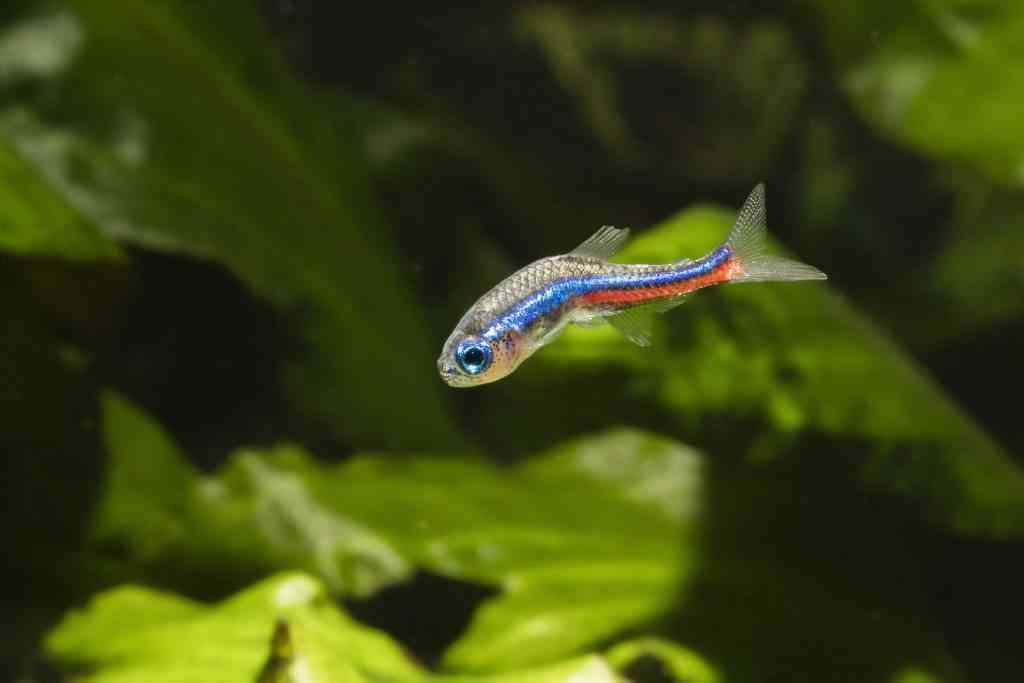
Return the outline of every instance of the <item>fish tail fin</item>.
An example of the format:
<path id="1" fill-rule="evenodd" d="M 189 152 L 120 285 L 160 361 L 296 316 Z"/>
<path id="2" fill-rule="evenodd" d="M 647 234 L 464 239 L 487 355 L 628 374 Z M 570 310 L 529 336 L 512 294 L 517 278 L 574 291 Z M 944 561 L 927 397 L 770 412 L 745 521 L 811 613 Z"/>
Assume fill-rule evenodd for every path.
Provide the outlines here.
<path id="1" fill-rule="evenodd" d="M 766 219 L 764 183 L 759 183 L 749 195 L 739 213 L 726 241 L 726 245 L 731 249 L 738 262 L 738 269 L 730 279 L 730 282 L 823 280 L 827 278 L 826 274 L 814 267 L 797 261 L 765 253 L 766 243 Z"/>

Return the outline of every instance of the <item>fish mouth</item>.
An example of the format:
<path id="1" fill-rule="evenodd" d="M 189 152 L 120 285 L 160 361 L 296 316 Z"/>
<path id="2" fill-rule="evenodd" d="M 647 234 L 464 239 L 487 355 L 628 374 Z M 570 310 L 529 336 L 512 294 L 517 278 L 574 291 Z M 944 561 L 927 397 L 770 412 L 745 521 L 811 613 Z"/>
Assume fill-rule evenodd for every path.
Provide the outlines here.
<path id="1" fill-rule="evenodd" d="M 438 370 L 442 380 L 449 386 L 455 388 L 465 388 L 474 386 L 476 383 L 473 378 L 466 376 L 450 363 L 438 361 Z"/>
<path id="2" fill-rule="evenodd" d="M 450 386 L 459 386 L 459 376 L 454 365 L 440 358 L 437 362 L 438 371 L 441 378 L 444 382 Z"/>

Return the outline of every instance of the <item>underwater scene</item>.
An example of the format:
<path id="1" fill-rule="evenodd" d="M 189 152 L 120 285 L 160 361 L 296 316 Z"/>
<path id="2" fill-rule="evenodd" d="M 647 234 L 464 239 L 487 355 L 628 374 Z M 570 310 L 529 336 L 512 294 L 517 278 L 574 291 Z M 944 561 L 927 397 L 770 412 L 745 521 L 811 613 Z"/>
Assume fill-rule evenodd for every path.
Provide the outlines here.
<path id="1" fill-rule="evenodd" d="M 1024 3 L 1007 0 L 688 2 L 337 3 L 326 0 L 4 0 L 0 5 L 0 499 L 5 558 L 1 564 L 0 679 L 28 683 L 822 683 L 981 683 L 1024 680 L 1024 419 Z"/>

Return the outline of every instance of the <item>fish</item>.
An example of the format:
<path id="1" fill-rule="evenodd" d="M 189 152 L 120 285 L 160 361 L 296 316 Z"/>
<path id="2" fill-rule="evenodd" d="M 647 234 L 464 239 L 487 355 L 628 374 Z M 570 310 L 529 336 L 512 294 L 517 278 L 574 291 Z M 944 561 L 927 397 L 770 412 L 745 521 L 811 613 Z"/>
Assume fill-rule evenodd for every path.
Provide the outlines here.
<path id="1" fill-rule="evenodd" d="M 724 242 L 702 258 L 679 260 L 663 264 L 618 264 L 608 260 L 626 244 L 630 230 L 605 225 L 569 253 L 539 259 L 513 273 L 484 294 L 467 310 L 443 345 L 437 365 L 441 379 L 451 387 L 467 388 L 497 381 L 509 375 L 540 348 L 554 341 L 569 324 L 587 327 L 609 324 L 619 330 L 628 340 L 642 347 L 651 345 L 651 317 L 675 308 L 696 290 L 720 284 L 777 281 L 826 280 L 826 274 L 810 265 L 765 252 L 766 220 L 764 183 L 759 184 L 750 192 Z"/>

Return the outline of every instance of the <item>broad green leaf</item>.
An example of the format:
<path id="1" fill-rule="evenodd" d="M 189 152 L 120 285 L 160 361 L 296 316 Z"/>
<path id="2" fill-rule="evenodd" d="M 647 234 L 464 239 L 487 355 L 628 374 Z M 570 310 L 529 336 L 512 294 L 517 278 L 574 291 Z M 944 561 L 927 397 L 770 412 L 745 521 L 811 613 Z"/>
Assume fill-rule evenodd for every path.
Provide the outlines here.
<path id="1" fill-rule="evenodd" d="M 495 676 L 449 677 L 431 675 L 416 665 L 387 636 L 358 624 L 337 608 L 326 595 L 324 587 L 312 577 L 293 573 L 271 577 L 216 605 L 209 606 L 143 587 L 125 586 L 97 595 L 85 609 L 69 613 L 46 640 L 47 653 L 78 680 L 113 682 L 258 681 L 262 683 L 357 682 L 519 683 L 614 683 L 620 680 L 604 660 L 593 655 L 542 668 Z"/>
<path id="2" fill-rule="evenodd" d="M 984 353 L 997 349 L 1024 313 L 1024 284 L 1020 278 L 1023 228 L 1020 208 L 1024 203 L 1024 111 L 1024 58 L 1018 48 L 1024 38 L 1024 5 L 1000 0 L 927 0 L 919 2 L 799 2 L 813 19 L 817 40 L 831 58 L 830 71 L 866 124 L 896 145 L 888 149 L 876 143 L 864 150 L 857 129 L 837 117 L 825 124 L 844 150 L 836 156 L 833 141 L 815 132 L 824 121 L 813 123 L 804 139 L 811 156 L 799 196 L 808 225 L 833 225 L 834 234 L 820 240 L 844 251 L 861 247 L 872 264 L 864 273 L 886 273 L 853 284 L 864 307 L 886 323 L 904 343 L 937 365 L 954 366 L 965 346 Z M 951 380 L 958 386 L 970 385 L 969 373 L 955 371 Z M 875 186 L 876 206 L 865 206 L 865 188 Z M 905 160 L 890 166 L 886 159 Z M 1007 422 L 989 414 L 992 422 Z"/>
<path id="3" fill-rule="evenodd" d="M 884 515 L 876 500 L 851 490 L 851 481 L 826 460 L 783 470 L 729 466 L 670 439 L 623 427 L 567 441 L 516 466 L 500 467 L 468 457 L 363 454 L 337 465 L 318 464 L 295 445 L 239 452 L 221 471 L 211 475 L 183 474 L 166 436 L 144 414 L 113 395 L 103 401 L 112 461 L 103 511 L 123 511 L 100 516 L 103 542 L 94 552 L 121 554 L 131 576 L 139 570 L 165 584 L 205 591 L 281 568 L 303 567 L 324 579 L 333 595 L 360 596 L 405 579 L 414 568 L 496 587 L 500 594 L 481 603 L 464 634 L 446 651 L 441 665 L 451 672 L 495 672 L 555 662 L 626 632 L 660 628 L 686 642 L 695 633 L 710 647 L 709 666 L 740 678 L 759 668 L 784 669 L 789 658 L 802 657 L 805 670 L 820 670 L 842 651 L 843 663 L 870 681 L 893 665 L 917 660 L 945 673 L 940 641 L 913 619 L 924 613 L 900 521 Z M 124 458 L 146 459 L 149 451 L 158 454 L 152 469 L 168 473 L 162 478 L 117 461 Z M 684 656 L 674 658 L 649 648 L 646 654 L 679 667 L 697 665 Z M 817 486 L 823 469 L 839 480 L 828 487 Z M 722 645 L 723 621 L 740 636 Z M 812 642 L 820 657 L 803 655 L 803 642 Z M 859 592 L 873 596 L 863 605 L 846 597 Z M 154 511 L 132 507 L 152 499 Z"/>
<path id="4" fill-rule="evenodd" d="M 168 437 L 137 408 L 116 394 L 109 392 L 102 397 L 103 419 L 103 435 L 109 456 L 105 475 L 104 490 L 94 517 L 92 529 L 93 539 L 103 544 L 111 535 L 120 540 L 129 540 L 134 544 L 124 551 L 143 562 L 148 562 L 159 549 L 187 534 L 189 530 L 181 523 L 188 513 L 186 492 L 194 485 L 196 475 Z"/>
<path id="5" fill-rule="evenodd" d="M 942 364 L 933 354 L 953 354 L 958 343 L 1000 336 L 1024 314 L 1024 219 L 1024 192 L 1003 188 L 974 173 L 941 174 L 939 183 L 930 173 L 895 185 L 877 174 L 878 159 L 859 157 L 855 135 L 834 121 L 815 120 L 805 129 L 803 166 L 795 190 L 802 243 L 825 255 L 831 250 L 845 254 L 835 261 L 843 271 L 831 274 L 872 318 L 881 320 L 905 346 Z M 907 160 L 908 154 L 888 149 L 886 153 Z M 920 166 L 919 159 L 903 163 Z M 904 175 L 902 168 L 893 169 L 893 173 Z"/>
<path id="6" fill-rule="evenodd" d="M 874 1 L 854 3 L 804 3 L 817 18 L 820 35 L 842 87 L 866 121 L 891 139 L 940 164 L 939 177 L 954 195 L 954 213 L 930 228 L 945 235 L 938 256 L 918 269 L 892 275 L 901 281 L 897 295 L 889 297 L 879 291 L 881 301 L 874 305 L 912 347 L 932 351 L 954 341 L 996 331 L 1020 318 L 1024 297 L 1020 262 L 1022 226 L 1020 207 L 1024 201 L 1024 109 L 1024 57 L 1018 47 L 1024 39 L 1024 4 L 999 0 L 931 0 L 909 3 Z M 874 221 L 886 230 L 904 229 L 883 214 Z M 857 207 L 844 207 L 843 217 L 858 212 Z M 906 214 L 906 207 L 897 207 L 896 214 Z M 835 164 L 825 172 L 835 173 Z"/>
<path id="7" fill-rule="evenodd" d="M 813 12 L 820 17 L 824 42 L 855 106 L 872 123 L 894 139 L 911 146 L 930 157 L 968 166 L 1007 186 L 1024 188 L 1024 118 L 1024 57 L 1019 48 L 1024 36 L 1024 5 L 1000 0 L 931 0 L 909 3 L 896 3 L 874 0 L 855 3 L 813 3 Z"/>
<path id="8" fill-rule="evenodd" d="M 86 237 L 98 235 L 151 249 L 176 251 L 223 265 L 300 327 L 306 347 L 292 357 L 283 378 L 301 409 L 354 443 L 378 446 L 446 446 L 460 441 L 445 411 L 433 361 L 436 350 L 426 334 L 390 235 L 367 184 L 365 165 L 347 120 L 349 105 L 339 97 L 327 108 L 285 69 L 251 3 L 232 0 L 200 12 L 176 2 L 117 3 L 78 0 L 59 10 L 41 1 L 36 12 L 0 29 L 0 73 L 0 171 L 15 164 L 12 153 L 36 169 L 22 204 L 26 207 L 48 206 L 46 214 L 32 215 L 0 194 L 0 220 L 12 212 L 19 229 L 3 243 L 34 243 L 56 255 L 88 255 Z M 47 54 L 65 46 L 68 53 L 26 64 L 25 54 Z M 19 98 L 7 97 L 4 88 L 17 85 Z"/>
<path id="9" fill-rule="evenodd" d="M 488 395 L 477 400 L 478 423 L 499 429 L 497 417 L 519 407 L 535 422 L 529 440 L 592 427 L 618 412 L 645 423 L 655 418 L 684 434 L 723 420 L 751 425 L 748 437 L 738 441 L 754 460 L 781 457 L 797 439 L 811 434 L 841 442 L 858 463 L 859 476 L 873 489 L 891 492 L 913 504 L 921 516 L 946 529 L 1000 539 L 1024 535 L 1024 474 L 919 367 L 825 283 L 743 283 L 696 294 L 684 306 L 658 317 L 655 342 L 651 348 L 636 348 L 610 327 L 567 330 L 562 339 L 540 351 L 487 405 Z M 622 262 L 661 262 L 706 252 L 725 236 L 733 218 L 732 211 L 697 206 L 642 234 L 621 255 Z M 539 398 L 554 385 L 560 388 L 547 402 Z"/>
<path id="10" fill-rule="evenodd" d="M 218 475 L 204 478 L 188 470 L 165 434 L 137 409 L 112 393 L 105 398 L 105 431 L 111 458 L 105 496 L 93 528 L 96 545 L 160 580 L 178 583 L 172 577 L 253 577 L 275 568 L 301 567 L 319 574 L 335 594 L 362 596 L 407 577 L 413 566 L 500 587 L 503 595 L 485 605 L 446 661 L 454 669 L 479 669 L 553 661 L 629 627 L 650 621 L 667 608 L 696 560 L 688 552 L 687 533 L 699 517 L 701 458 L 692 450 L 668 440 L 626 430 L 567 446 L 511 472 L 468 458 L 358 456 L 340 466 L 317 465 L 297 446 L 282 446 L 269 452 L 240 451 Z"/>
<path id="11" fill-rule="evenodd" d="M 103 235 L 90 223 L 53 193 L 51 188 L 43 182 L 36 170 L 16 155 L 6 143 L 0 140 L 0 249 L 14 253 L 38 256 L 53 256 L 76 260 L 110 260 L 120 258 L 121 252 L 113 241 Z"/>
<path id="12" fill-rule="evenodd" d="M 33 167 L 24 160 L 4 141 L 0 140 L 0 249 L 20 254 L 54 256 L 83 261 L 115 259 L 121 255 L 114 242 L 57 195 Z M 81 34 L 78 24 L 66 14 L 56 13 L 34 18 L 0 33 L 0 94 L 9 88 L 42 78 L 51 78 L 67 68 L 81 42 Z"/>
<path id="13" fill-rule="evenodd" d="M 169 436 L 141 410 L 111 391 L 103 397 L 103 429 L 109 456 L 103 495 L 91 526 L 91 540 L 105 558 L 124 563 L 128 577 L 143 568 L 153 579 L 181 584 L 174 577 L 188 577 L 187 587 L 203 592 L 257 578 L 265 572 L 281 568 L 305 568 L 325 578 L 334 593 L 361 596 L 407 576 L 411 566 L 386 539 L 342 514 L 336 514 L 315 500 L 293 472 L 271 466 L 258 457 L 240 455 L 222 478 L 203 478 L 186 461 Z"/>

